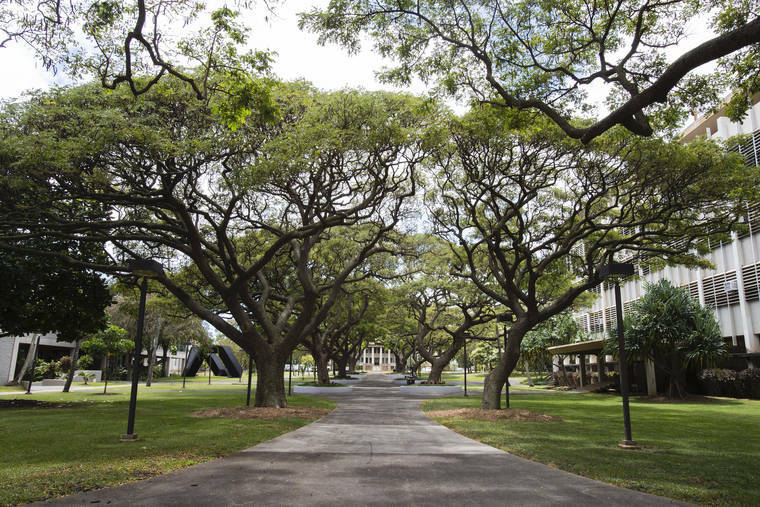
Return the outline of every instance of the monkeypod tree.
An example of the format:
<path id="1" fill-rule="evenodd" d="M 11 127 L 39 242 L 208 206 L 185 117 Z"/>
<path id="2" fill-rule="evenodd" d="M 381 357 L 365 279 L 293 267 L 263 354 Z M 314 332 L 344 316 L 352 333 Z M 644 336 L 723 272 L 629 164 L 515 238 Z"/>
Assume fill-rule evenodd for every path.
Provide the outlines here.
<path id="1" fill-rule="evenodd" d="M 501 389 L 517 364 L 524 335 L 538 324 L 570 308 L 580 295 L 602 282 L 600 268 L 611 261 L 646 256 L 670 264 L 703 265 L 707 262 L 699 256 L 707 250 L 706 238 L 724 235 L 731 229 L 747 199 L 755 203 L 756 172 L 744 166 L 739 159 L 712 142 L 700 141 L 686 145 L 633 136 L 622 129 L 613 129 L 587 145 L 570 139 L 550 124 L 486 107 L 477 109 L 453 125 L 451 153 L 439 160 L 438 194 L 429 198 L 438 234 L 459 246 L 451 251 L 459 258 L 452 265 L 497 303 L 503 305 L 513 316 L 504 353 L 485 381 L 482 405 L 484 409 L 499 409 Z"/>
<path id="2" fill-rule="evenodd" d="M 421 236 L 419 240 L 425 244 L 417 258 L 408 263 L 414 274 L 411 281 L 398 288 L 412 318 L 416 321 L 415 340 L 416 351 L 423 359 L 431 364 L 431 369 L 428 379 L 429 383 L 441 383 L 441 375 L 443 370 L 464 346 L 466 340 L 473 337 L 479 327 L 496 318 L 495 308 L 490 298 L 471 283 L 468 279 L 450 275 L 451 261 L 455 260 L 448 245 L 442 240 L 427 236 Z"/>
<path id="3" fill-rule="evenodd" d="M 23 44 L 33 52 L 46 69 L 64 72 L 73 78 L 97 78 L 106 89 L 126 88 L 134 97 L 146 93 L 162 79 L 173 79 L 182 83 L 198 101 L 209 101 L 218 93 L 228 98 L 218 108 L 227 124 L 236 125 L 254 110 L 259 114 L 273 113 L 267 75 L 271 62 L 271 54 L 260 51 L 242 51 L 248 41 L 249 28 L 240 23 L 240 10 L 224 6 L 216 9 L 203 3 L 186 0 L 161 1 L 139 0 L 112 1 L 108 0 L 16 0 L 12 2 L 0 2 L 0 49 L 11 43 Z M 268 11 L 278 0 L 265 0 L 264 8 Z M 265 18 L 267 11 L 255 13 Z"/>
<path id="4" fill-rule="evenodd" d="M 415 192 L 416 168 L 436 142 L 430 134 L 441 126 L 436 107 L 407 95 L 345 91 L 322 95 L 303 83 L 277 85 L 272 91 L 278 109 L 275 120 L 253 113 L 234 129 L 228 128 L 220 109 L 224 101 L 216 94 L 207 102 L 198 101 L 179 79 L 163 79 L 136 100 L 127 89 L 106 93 L 97 85 L 57 90 L 5 109 L 2 125 L 2 144 L 16 146 L 24 155 L 12 166 L 10 177 L 32 179 L 44 213 L 14 207 L 2 215 L 2 230 L 26 237 L 65 237 L 105 246 L 113 257 L 109 262 L 90 262 L 67 255 L 66 260 L 73 265 L 114 273 L 124 273 L 123 260 L 149 256 L 163 260 L 169 274 L 155 279 L 188 309 L 252 355 L 259 373 L 256 406 L 286 407 L 283 372 L 289 353 L 324 320 L 357 267 L 369 257 L 390 249 L 385 238 L 405 213 L 405 200 Z M 336 258 L 331 279 L 314 275 L 314 256 L 317 246 L 330 239 L 333 229 L 361 226 L 361 233 L 351 237 L 351 256 Z M 96 203 L 109 211 L 93 218 L 66 212 L 70 202 Z"/>
<path id="5" fill-rule="evenodd" d="M 329 354 L 335 365 L 334 377 L 339 378 L 347 378 L 347 370 L 354 371 L 364 345 L 380 336 L 384 330 L 380 323 L 380 318 L 383 306 L 387 303 L 387 290 L 375 280 L 367 280 L 362 286 L 355 288 L 356 292 L 350 293 L 337 310 L 336 315 L 340 332 L 335 334 L 333 339 L 328 342 Z"/>
<path id="6" fill-rule="evenodd" d="M 376 50 L 397 63 L 383 74 L 384 79 L 408 84 L 413 76 L 435 80 L 445 92 L 500 106 L 541 112 L 570 136 L 586 143 L 618 124 L 632 132 L 646 137 L 669 122 L 677 126 L 691 111 L 717 104 L 727 87 L 735 91 L 728 110 L 734 120 L 744 116 L 750 105 L 750 97 L 760 91 L 760 12 L 756 0 L 679 0 L 663 2 L 644 0 L 616 0 L 605 2 L 569 2 L 553 0 L 480 0 L 476 1 L 410 0 L 332 0 L 325 9 L 315 8 L 301 17 L 301 25 L 320 34 L 321 42 L 334 41 L 356 52 L 365 33 L 374 38 Z M 606 91 L 609 110 L 601 120 L 580 123 L 572 118 L 589 103 L 588 94 Z M 694 24 L 707 24 L 705 41 L 685 41 Z M 718 60 L 718 67 L 713 73 L 699 74 L 693 71 L 702 65 Z"/>

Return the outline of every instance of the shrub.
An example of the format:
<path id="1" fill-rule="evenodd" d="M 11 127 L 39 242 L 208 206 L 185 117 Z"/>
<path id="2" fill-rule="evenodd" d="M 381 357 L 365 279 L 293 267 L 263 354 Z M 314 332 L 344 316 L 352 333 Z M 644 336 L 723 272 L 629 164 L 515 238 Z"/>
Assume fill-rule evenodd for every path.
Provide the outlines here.
<path id="1" fill-rule="evenodd" d="M 67 374 L 69 371 L 71 364 L 71 357 L 69 356 L 63 356 L 59 361 L 60 365 L 60 369 L 62 373 Z"/>
<path id="2" fill-rule="evenodd" d="M 53 379 L 58 377 L 60 373 L 60 363 L 54 360 L 47 362 L 41 359 L 38 359 L 34 368 L 34 380 L 36 381 L 44 379 Z"/>
<path id="3" fill-rule="evenodd" d="M 746 369 L 738 372 L 733 370 L 715 368 L 702 370 L 699 376 L 700 382 L 704 390 L 707 395 L 740 398 L 749 398 L 760 399 L 760 369 Z"/>

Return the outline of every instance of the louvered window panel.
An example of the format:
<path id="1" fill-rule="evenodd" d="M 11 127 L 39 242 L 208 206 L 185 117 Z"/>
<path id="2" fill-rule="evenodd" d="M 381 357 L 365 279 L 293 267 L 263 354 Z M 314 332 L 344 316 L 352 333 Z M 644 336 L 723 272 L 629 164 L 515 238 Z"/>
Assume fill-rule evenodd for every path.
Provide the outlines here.
<path id="1" fill-rule="evenodd" d="M 748 301 L 759 300 L 760 284 L 760 263 L 757 264 L 744 266 L 742 269 L 742 277 L 744 286 L 745 298 Z"/>
<path id="2" fill-rule="evenodd" d="M 604 311 L 604 318 L 606 322 L 608 329 L 616 325 L 617 320 L 616 313 L 616 307 L 607 307 Z"/>
<path id="3" fill-rule="evenodd" d="M 743 238 L 752 234 L 754 235 L 760 232 L 760 206 L 755 206 L 748 209 L 744 215 L 742 216 L 740 221 L 743 227 L 740 231 L 738 237 Z"/>
<path id="4" fill-rule="evenodd" d="M 600 333 L 604 331 L 603 318 L 603 311 L 598 311 L 589 314 L 590 322 L 590 331 L 593 333 Z"/>
<path id="5" fill-rule="evenodd" d="M 737 152 L 743 157 L 746 165 L 752 167 L 760 165 L 760 129 L 753 132 L 753 134 L 744 142 L 739 145 L 735 145 L 728 149 L 731 152 Z"/>
<path id="6" fill-rule="evenodd" d="M 589 318 L 589 314 L 581 314 L 576 317 L 576 321 L 579 327 L 584 331 L 588 330 Z"/>
<path id="7" fill-rule="evenodd" d="M 624 302 L 623 306 L 624 312 L 624 316 L 629 315 L 632 310 L 633 310 L 633 305 L 639 300 L 637 299 L 633 299 L 635 300 L 631 300 Z"/>
<path id="8" fill-rule="evenodd" d="M 740 301 L 737 288 L 736 271 L 731 271 L 709 277 L 703 278 L 703 287 L 705 299 L 705 305 L 715 308 L 736 304 Z"/>
<path id="9" fill-rule="evenodd" d="M 693 281 L 684 286 L 686 287 L 691 297 L 696 300 L 699 300 L 699 294 L 698 283 L 697 281 Z"/>

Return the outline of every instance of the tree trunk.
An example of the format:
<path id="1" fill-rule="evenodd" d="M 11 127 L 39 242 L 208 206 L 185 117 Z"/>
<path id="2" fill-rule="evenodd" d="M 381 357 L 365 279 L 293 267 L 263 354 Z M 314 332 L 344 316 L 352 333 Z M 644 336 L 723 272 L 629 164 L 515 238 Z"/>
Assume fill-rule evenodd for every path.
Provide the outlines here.
<path id="1" fill-rule="evenodd" d="M 274 359 L 266 358 L 270 360 L 262 360 L 256 363 L 257 379 L 257 385 L 255 393 L 254 406 L 259 407 L 282 408 L 287 407 L 284 379 L 284 361 L 275 361 Z"/>
<path id="2" fill-rule="evenodd" d="M 156 361 L 158 341 L 161 329 L 161 321 L 159 318 L 157 325 L 156 331 L 153 339 L 151 349 L 149 352 L 149 361 L 148 365 L 146 383 L 146 387 L 150 387 L 152 383 L 153 375 L 153 370 Z"/>
<path id="3" fill-rule="evenodd" d="M 530 375 L 529 366 L 526 360 L 524 358 L 523 360 L 523 364 L 525 371 L 529 387 L 534 387 L 534 384 L 532 380 Z"/>
<path id="4" fill-rule="evenodd" d="M 71 359 L 70 367 L 65 384 L 63 388 L 63 392 L 70 393 L 70 388 L 74 378 L 81 346 L 81 340 L 76 340 L 75 345 L 72 352 Z"/>
<path id="5" fill-rule="evenodd" d="M 351 372 L 355 372 L 356 371 L 356 367 L 359 360 L 359 356 L 357 355 L 352 355 L 350 359 L 349 360 L 349 368 Z"/>
<path id="6" fill-rule="evenodd" d="M 168 344 L 164 343 L 162 346 L 162 350 L 161 377 L 167 377 L 169 373 L 168 370 Z"/>
<path id="7" fill-rule="evenodd" d="M 395 351 L 392 352 L 394 356 L 395 360 L 394 372 L 399 373 L 404 373 L 406 366 L 405 364 L 407 359 Z"/>
<path id="8" fill-rule="evenodd" d="M 442 372 L 446 365 L 448 365 L 450 361 L 448 361 L 444 358 L 436 358 L 432 361 L 430 361 L 431 365 L 431 370 L 428 377 L 427 382 L 429 384 L 440 384 L 443 382 L 441 380 Z"/>
<path id="9" fill-rule="evenodd" d="M 481 408 L 487 410 L 497 410 L 501 408 L 501 393 L 510 375 L 517 365 L 520 353 L 519 347 L 523 337 L 530 328 L 527 322 L 515 322 L 509 330 L 508 339 L 504 352 L 496 366 L 485 378 Z"/>
<path id="10" fill-rule="evenodd" d="M 346 370 L 348 366 L 349 360 L 346 356 L 341 356 L 336 360 L 334 361 L 336 368 L 334 372 L 334 378 L 348 378 L 348 374 L 347 374 Z"/>
<path id="11" fill-rule="evenodd" d="M 680 357 L 674 353 L 671 359 L 671 368 L 669 382 L 669 398 L 680 398 L 682 399 L 686 397 L 685 382 L 682 377 L 683 377 L 682 373 L 683 371 Z"/>
<path id="12" fill-rule="evenodd" d="M 330 385 L 330 379 L 328 369 L 328 364 L 329 358 L 327 353 L 320 350 L 317 350 L 314 356 L 317 375 L 317 383 L 321 385 Z"/>
<path id="13" fill-rule="evenodd" d="M 20 384 L 26 372 L 32 365 L 36 353 L 37 345 L 37 341 L 38 333 L 31 336 L 30 346 L 23 365 L 16 378 L 14 381 L 15 384 Z"/>

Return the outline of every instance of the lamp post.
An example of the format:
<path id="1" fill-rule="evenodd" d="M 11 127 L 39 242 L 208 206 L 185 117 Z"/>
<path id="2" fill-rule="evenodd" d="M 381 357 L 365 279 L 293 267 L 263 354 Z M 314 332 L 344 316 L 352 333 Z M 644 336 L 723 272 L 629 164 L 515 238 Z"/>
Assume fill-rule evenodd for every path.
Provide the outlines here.
<path id="1" fill-rule="evenodd" d="M 623 407 L 623 414 L 625 433 L 625 439 L 620 442 L 618 446 L 625 449 L 636 449 L 640 448 L 632 438 L 629 405 L 628 367 L 624 343 L 624 336 L 622 306 L 620 288 L 618 278 L 614 278 L 614 288 L 616 308 L 616 316 L 617 324 L 620 387 Z M 634 275 L 634 265 L 630 263 L 618 263 L 612 262 L 601 267 L 600 271 L 600 275 L 604 278 L 615 275 Z"/>
<path id="2" fill-rule="evenodd" d="M 508 331 L 507 322 L 512 322 L 513 318 L 513 313 L 504 313 L 497 316 L 497 321 L 504 323 L 504 350 L 506 355 L 508 335 Z M 509 389 L 510 385 L 508 376 L 505 383 L 505 400 L 506 408 L 510 408 Z M 498 335 L 498 324 L 497 327 L 497 343 L 499 346 L 499 361 L 501 358 L 501 344 L 500 339 Z"/>
<path id="3" fill-rule="evenodd" d="M 292 395 L 292 370 L 293 358 L 293 354 L 292 351 L 290 357 L 289 362 L 290 362 L 289 366 L 288 387 L 288 395 Z"/>
<path id="4" fill-rule="evenodd" d="M 127 433 L 121 436 L 120 441 L 136 441 L 138 437 L 134 432 L 134 424 L 141 358 L 143 329 L 145 313 L 145 307 L 147 291 L 147 279 L 165 275 L 163 269 L 160 263 L 150 259 L 134 259 L 127 262 L 127 267 L 130 272 L 142 278 L 140 289 L 140 296 L 134 354 L 131 391 L 128 418 Z"/>
<path id="5" fill-rule="evenodd" d="M 250 406 L 251 389 L 252 371 L 252 356 L 249 352 L 248 371 L 248 378 L 247 391 L 246 406 Z"/>
<path id="6" fill-rule="evenodd" d="M 465 337 L 464 344 L 464 397 L 468 397 L 467 388 L 467 340 Z"/>

